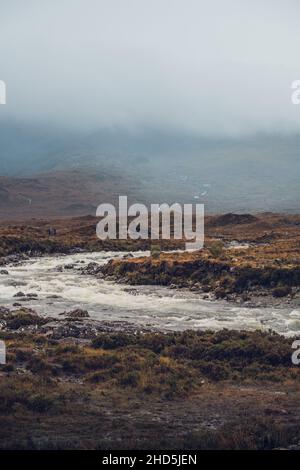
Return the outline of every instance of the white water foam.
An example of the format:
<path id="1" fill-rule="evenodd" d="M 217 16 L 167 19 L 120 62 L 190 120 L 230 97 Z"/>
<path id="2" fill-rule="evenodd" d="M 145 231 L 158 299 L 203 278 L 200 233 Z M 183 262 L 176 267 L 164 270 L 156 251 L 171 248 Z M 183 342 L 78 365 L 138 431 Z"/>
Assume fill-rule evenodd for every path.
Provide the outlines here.
<path id="1" fill-rule="evenodd" d="M 17 266 L 10 265 L 6 267 L 10 274 L 0 276 L 0 305 L 11 307 L 13 303 L 21 301 L 14 297 L 17 292 L 34 293 L 38 295 L 38 299 L 21 302 L 24 306 L 33 308 L 40 314 L 55 316 L 64 311 L 68 311 L 78 307 L 88 310 L 91 317 L 98 320 L 113 321 L 127 321 L 136 325 L 156 327 L 165 330 L 204 329 L 245 329 L 249 330 L 262 329 L 271 329 L 285 335 L 296 335 L 300 333 L 300 311 L 286 308 L 251 308 L 243 306 L 237 306 L 224 301 L 217 301 L 205 300 L 199 295 L 186 290 L 172 290 L 165 287 L 155 286 L 136 286 L 132 287 L 100 279 L 94 276 L 82 275 L 79 269 L 91 262 L 102 264 L 113 258 L 124 256 L 124 253 L 108 252 L 110 253 L 83 253 L 65 256 L 61 255 L 30 259 Z M 148 252 L 138 252 L 134 256 L 148 255 Z M 64 269 L 64 265 L 74 265 L 74 269 Z"/>

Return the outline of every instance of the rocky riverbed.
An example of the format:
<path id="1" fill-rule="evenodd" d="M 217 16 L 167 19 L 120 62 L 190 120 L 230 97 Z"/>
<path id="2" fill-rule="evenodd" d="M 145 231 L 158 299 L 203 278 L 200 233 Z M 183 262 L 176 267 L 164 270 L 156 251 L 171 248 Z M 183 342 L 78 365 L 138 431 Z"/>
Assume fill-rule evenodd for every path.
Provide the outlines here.
<path id="1" fill-rule="evenodd" d="M 135 257 L 148 254 L 140 252 L 130 253 L 109 252 L 89 253 L 81 252 L 67 255 L 56 255 L 33 258 L 22 258 L 10 260 L 2 269 L 0 275 L 0 293 L 1 305 L 11 310 L 23 307 L 31 308 L 39 314 L 46 317 L 61 318 L 60 314 L 79 308 L 88 311 L 91 320 L 104 323 L 118 323 L 130 325 L 130 328 L 169 331 L 191 329 L 246 329 L 250 330 L 261 329 L 266 330 L 271 329 L 285 335 L 297 335 L 300 331 L 300 318 L 298 296 L 279 298 L 258 296 L 257 300 L 240 300 L 229 302 L 224 299 L 216 299 L 213 293 L 204 293 L 203 288 L 153 285 L 131 285 L 121 283 L 116 277 L 104 277 L 102 270 L 112 260 L 122 258 L 126 260 Z"/>

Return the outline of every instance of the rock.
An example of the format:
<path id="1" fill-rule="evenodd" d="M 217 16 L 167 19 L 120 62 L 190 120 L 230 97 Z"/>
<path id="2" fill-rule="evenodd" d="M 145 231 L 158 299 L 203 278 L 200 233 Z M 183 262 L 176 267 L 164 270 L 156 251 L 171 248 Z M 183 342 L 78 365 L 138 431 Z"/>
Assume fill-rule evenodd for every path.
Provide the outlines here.
<path id="1" fill-rule="evenodd" d="M 14 298 L 19 297 L 25 297 L 25 294 L 21 291 L 17 292 L 13 297 L 16 297 Z"/>
<path id="2" fill-rule="evenodd" d="M 128 293 L 132 295 L 138 295 L 138 291 L 134 288 L 126 288 L 125 287 L 124 292 Z"/>
<path id="3" fill-rule="evenodd" d="M 126 259 L 133 258 L 134 257 L 132 253 L 130 253 L 123 255 L 123 257 L 121 258 Z"/>
<path id="4" fill-rule="evenodd" d="M 22 307 L 22 304 L 15 302 L 17 303 L 13 303 L 13 307 Z"/>
<path id="5" fill-rule="evenodd" d="M 95 262 L 90 262 L 88 265 L 80 269 L 82 274 L 93 275 L 97 274 L 100 268 L 99 264 Z"/>
<path id="6" fill-rule="evenodd" d="M 211 287 L 208 285 L 203 285 L 202 289 L 204 293 L 207 293 L 211 291 Z"/>
<path id="7" fill-rule="evenodd" d="M 66 312 L 66 316 L 70 318 L 87 318 L 89 317 L 89 313 L 85 310 L 79 309 L 79 308 L 67 313 Z"/>
<path id="8" fill-rule="evenodd" d="M 195 292 L 199 290 L 196 286 L 191 286 L 189 290 L 192 292 Z"/>
<path id="9" fill-rule="evenodd" d="M 9 275 L 9 272 L 6 270 L 1 270 L 0 273 L 2 275 Z"/>
<path id="10" fill-rule="evenodd" d="M 27 296 L 25 297 L 29 298 L 34 299 L 32 298 L 36 298 L 39 296 L 35 293 L 29 293 L 25 295 Z"/>
<path id="11" fill-rule="evenodd" d="M 64 269 L 74 269 L 74 264 L 66 264 L 65 266 L 64 264 Z"/>
<path id="12" fill-rule="evenodd" d="M 249 296 L 245 291 L 243 294 L 242 292 L 241 298 L 242 302 L 247 302 L 251 300 Z"/>
<path id="13" fill-rule="evenodd" d="M 226 297 L 226 293 L 225 289 L 221 288 L 219 288 L 215 290 L 215 295 L 216 299 L 222 299 Z"/>
<path id="14" fill-rule="evenodd" d="M 273 297 L 277 298 L 284 297 L 291 294 L 292 292 L 292 288 L 288 286 L 281 286 L 283 287 L 278 287 L 274 289 L 272 293 Z"/>
<path id="15" fill-rule="evenodd" d="M 5 307 L 1 306 L 0 307 L 0 314 L 5 314 L 9 313 L 9 309 Z"/>

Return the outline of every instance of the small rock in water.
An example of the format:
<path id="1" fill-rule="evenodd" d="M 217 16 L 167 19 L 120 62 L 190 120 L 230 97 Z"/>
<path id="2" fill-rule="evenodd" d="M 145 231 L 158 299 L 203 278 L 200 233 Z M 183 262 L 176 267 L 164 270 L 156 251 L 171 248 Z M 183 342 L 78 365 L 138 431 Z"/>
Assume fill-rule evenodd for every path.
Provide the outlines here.
<path id="1" fill-rule="evenodd" d="M 133 254 L 132 253 L 128 253 L 128 254 L 123 255 L 123 259 L 133 258 Z"/>
<path id="2" fill-rule="evenodd" d="M 64 269 L 74 269 L 74 264 L 66 264 L 65 266 L 64 264 Z"/>
<path id="3" fill-rule="evenodd" d="M 138 291 L 134 288 L 126 288 L 125 287 L 124 292 L 128 293 L 132 295 L 138 295 Z"/>
<path id="4" fill-rule="evenodd" d="M 9 275 L 9 272 L 6 270 L 1 270 L 0 273 L 2 275 Z"/>
<path id="5" fill-rule="evenodd" d="M 25 295 L 27 296 L 25 297 L 30 298 L 36 298 L 39 296 L 35 293 L 29 293 Z"/>
<path id="6" fill-rule="evenodd" d="M 25 294 L 21 291 L 20 291 L 16 293 L 13 297 L 25 297 Z"/>
<path id="7" fill-rule="evenodd" d="M 97 273 L 99 269 L 99 264 L 95 262 L 90 262 L 88 265 L 82 268 L 81 269 L 82 274 L 93 275 Z"/>

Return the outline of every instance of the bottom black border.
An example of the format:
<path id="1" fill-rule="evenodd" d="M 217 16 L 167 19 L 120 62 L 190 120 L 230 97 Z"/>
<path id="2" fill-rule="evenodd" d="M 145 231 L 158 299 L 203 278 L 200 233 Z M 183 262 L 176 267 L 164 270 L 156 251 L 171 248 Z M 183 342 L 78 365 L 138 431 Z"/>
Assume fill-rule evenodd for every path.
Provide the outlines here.
<path id="1" fill-rule="evenodd" d="M 175 468 L 196 467 L 203 466 L 206 462 L 211 464 L 221 462 L 223 466 L 226 462 L 251 465 L 256 463 L 263 464 L 269 464 L 273 462 L 277 465 L 281 463 L 286 464 L 289 462 L 299 462 L 300 452 L 296 451 L 274 450 L 276 451 L 171 451 L 167 450 L 151 451 L 88 451 L 81 450 L 59 451 L 15 451 L 8 450 L 0 452 L 1 469 L 6 464 L 29 464 L 33 466 L 53 467 L 58 464 L 64 464 L 68 465 L 72 464 L 84 466 L 86 470 L 90 467 L 95 468 L 99 467 L 104 468 L 111 466 L 136 469 L 146 465 L 150 467 L 165 466 L 169 466 Z"/>

